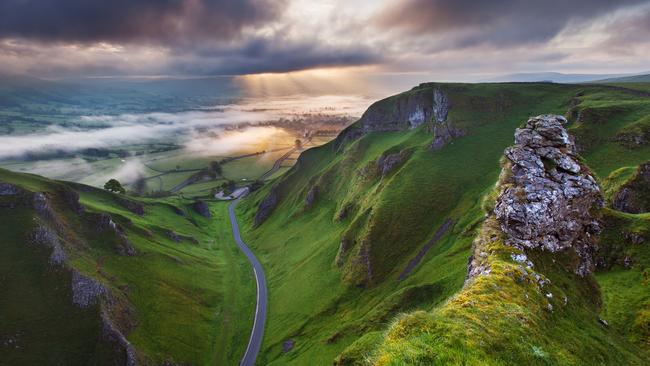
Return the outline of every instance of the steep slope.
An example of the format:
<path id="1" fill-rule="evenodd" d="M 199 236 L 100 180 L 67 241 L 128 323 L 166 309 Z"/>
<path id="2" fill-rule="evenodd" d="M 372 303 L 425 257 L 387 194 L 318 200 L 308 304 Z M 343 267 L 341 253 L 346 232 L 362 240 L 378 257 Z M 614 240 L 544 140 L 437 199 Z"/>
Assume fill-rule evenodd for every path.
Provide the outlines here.
<path id="1" fill-rule="evenodd" d="M 213 205 L 212 210 L 220 222 L 208 220 L 182 200 L 139 200 L 81 185 L 52 181 L 41 177 L 0 170 L 0 230 L 3 236 L 0 251 L 0 360 L 13 365 L 54 364 L 76 365 L 193 364 L 233 363 L 242 355 L 249 332 L 254 304 L 254 288 L 249 268 L 231 240 L 225 205 Z"/>
<path id="2" fill-rule="evenodd" d="M 570 129 L 579 135 L 578 147 L 598 176 L 605 177 L 622 166 L 639 164 L 647 159 L 650 149 L 646 144 L 633 147 L 611 138 L 649 111 L 650 99 L 636 91 L 605 86 L 538 84 L 435 84 L 429 83 L 373 104 L 359 121 L 348 128 L 331 144 L 304 152 L 295 167 L 271 185 L 255 193 L 240 206 L 238 214 L 243 220 L 244 235 L 263 262 L 269 279 L 269 318 L 261 362 L 271 364 L 327 364 L 345 349 L 339 361 L 362 359 L 382 337 L 382 332 L 395 316 L 403 312 L 436 307 L 462 288 L 473 239 L 484 218 L 484 196 L 491 191 L 499 174 L 498 161 L 505 147 L 511 143 L 513 131 L 531 115 L 546 113 L 566 114 L 571 122 Z"/>
<path id="3" fill-rule="evenodd" d="M 515 133 L 515 145 L 506 150 L 499 182 L 496 188 L 497 200 L 476 237 L 464 289 L 430 314 L 421 312 L 403 316 L 392 325 L 374 357 L 373 364 L 491 364 L 496 365 L 519 364 L 644 364 L 643 358 L 613 330 L 606 327 L 606 323 L 598 318 L 600 299 L 598 288 L 593 277 L 593 254 L 597 248 L 597 236 L 600 231 L 597 215 L 602 204 L 600 190 L 588 169 L 575 157 L 575 146 L 562 126 L 566 121 L 563 117 L 541 116 L 529 120 L 525 127 Z"/>

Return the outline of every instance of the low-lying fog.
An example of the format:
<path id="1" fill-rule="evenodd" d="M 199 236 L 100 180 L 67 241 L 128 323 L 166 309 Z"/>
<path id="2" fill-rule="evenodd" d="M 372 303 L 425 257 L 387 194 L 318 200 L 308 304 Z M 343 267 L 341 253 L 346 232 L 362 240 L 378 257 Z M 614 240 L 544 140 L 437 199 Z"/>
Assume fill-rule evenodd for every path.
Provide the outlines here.
<path id="1" fill-rule="evenodd" d="M 97 167 L 90 168 L 87 160 L 73 155 L 92 149 L 120 149 L 128 154 L 123 157 L 121 166 L 106 168 L 101 172 L 107 177 L 115 177 L 128 182 L 142 174 L 143 166 L 135 151 L 139 145 L 162 143 L 173 145 L 194 156 L 226 156 L 237 153 L 272 149 L 275 141 L 287 142 L 310 131 L 338 131 L 354 117 L 360 116 L 370 102 L 367 98 L 356 96 L 319 96 L 315 97 L 284 97 L 268 99 L 244 99 L 234 104 L 210 106 L 179 113 L 157 113 L 85 116 L 76 117 L 64 126 L 53 124 L 35 134 L 0 135 L 0 164 L 10 169 L 17 164 L 22 164 L 22 170 L 57 178 L 75 177 L 75 172 L 83 176 Z M 104 177 L 95 177 L 94 181 L 100 182 Z"/>

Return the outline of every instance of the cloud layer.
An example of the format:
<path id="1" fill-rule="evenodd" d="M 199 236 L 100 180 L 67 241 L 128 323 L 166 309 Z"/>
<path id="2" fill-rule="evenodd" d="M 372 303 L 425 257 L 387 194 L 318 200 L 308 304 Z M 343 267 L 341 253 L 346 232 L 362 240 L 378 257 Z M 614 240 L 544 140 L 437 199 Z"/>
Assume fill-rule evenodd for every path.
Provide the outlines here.
<path id="1" fill-rule="evenodd" d="M 309 0 L 116 0 L 0 0 L 0 72 L 23 73 L 51 77 L 125 75 L 241 75 L 263 73 L 281 73 L 302 70 L 339 67 L 360 67 L 378 74 L 420 73 L 423 79 L 476 80 L 495 73 L 553 71 L 588 73 L 637 72 L 650 62 L 650 0 L 551 0 L 543 1 L 509 0 L 480 1 L 472 0 L 325 0 L 317 2 Z"/>

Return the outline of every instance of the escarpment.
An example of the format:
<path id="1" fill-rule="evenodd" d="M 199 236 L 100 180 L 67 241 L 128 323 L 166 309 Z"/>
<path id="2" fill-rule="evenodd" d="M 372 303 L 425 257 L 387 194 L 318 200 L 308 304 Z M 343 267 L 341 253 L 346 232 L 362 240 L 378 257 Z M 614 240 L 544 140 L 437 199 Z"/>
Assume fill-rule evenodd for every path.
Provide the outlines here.
<path id="1" fill-rule="evenodd" d="M 454 139 L 465 135 L 465 130 L 456 126 L 449 118 L 449 114 L 452 108 L 452 104 L 447 93 L 439 86 L 428 84 L 424 84 L 405 93 L 390 97 L 372 104 L 364 113 L 358 122 L 344 130 L 336 139 L 335 147 L 339 148 L 347 142 L 354 140 L 370 132 L 379 132 L 402 131 L 417 128 L 422 125 L 429 125 L 428 131 L 433 132 L 433 140 L 430 146 L 431 150 L 439 150 Z"/>
<path id="2" fill-rule="evenodd" d="M 593 275 L 593 257 L 600 228 L 596 215 L 603 203 L 599 188 L 588 169 L 576 155 L 574 142 L 563 126 L 566 122 L 564 116 L 542 115 L 531 119 L 515 133 L 515 144 L 505 150 L 499 181 L 492 195 L 493 201 L 474 239 L 465 282 L 459 292 L 431 312 L 418 311 L 399 317 L 373 352 L 371 363 L 377 365 L 401 364 L 525 364 L 536 351 L 546 364 L 581 364 L 595 356 L 603 364 L 642 364 L 642 357 L 623 351 L 619 340 L 598 316 L 602 299 Z M 502 350 L 505 344 L 508 352 L 494 350 Z"/>
<path id="3" fill-rule="evenodd" d="M 105 284 L 77 268 L 74 260 L 79 260 L 80 252 L 88 249 L 86 231 L 100 230 L 93 219 L 97 216 L 105 215 L 107 228 L 117 229 L 108 214 L 90 214 L 79 201 L 79 194 L 67 186 L 54 183 L 43 191 L 37 191 L 10 183 L 0 182 L 0 214 L 3 218 L 0 228 L 6 233 L 21 233 L 16 237 L 6 234 L 0 254 L 6 259 L 13 259 L 14 271 L 2 273 L 8 282 L 25 284 L 27 288 L 4 288 L 2 294 L 22 303 L 31 311 L 29 316 L 19 315 L 22 309 L 10 309 L 4 314 L 13 322 L 3 325 L 0 336 L 6 336 L 9 331 L 17 332 L 16 346 L 28 353 L 32 352 L 45 337 L 57 337 L 70 338 L 84 336 L 93 341 L 92 346 L 84 351 L 103 355 L 97 364 L 137 365 L 136 351 L 123 335 L 130 331 L 136 322 L 135 316 L 123 294 L 117 293 Z M 33 318 L 41 319 L 35 329 L 45 329 L 42 334 L 33 330 L 28 334 L 20 333 Z M 83 340 L 69 339 L 67 344 L 82 350 L 87 346 Z M 63 327 L 55 319 L 65 319 L 70 323 Z M 39 302 L 47 302 L 47 307 L 39 307 Z M 113 314 L 120 314 L 118 322 Z M 127 240 L 125 234 L 121 232 L 123 240 Z M 37 286 L 37 291 L 28 286 Z"/>

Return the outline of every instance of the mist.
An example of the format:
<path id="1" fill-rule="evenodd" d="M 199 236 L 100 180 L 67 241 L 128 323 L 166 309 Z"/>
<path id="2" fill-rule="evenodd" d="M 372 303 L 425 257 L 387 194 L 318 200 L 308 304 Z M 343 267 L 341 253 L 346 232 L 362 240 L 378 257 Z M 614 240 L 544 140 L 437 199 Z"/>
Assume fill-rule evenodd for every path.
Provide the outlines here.
<path id="1" fill-rule="evenodd" d="M 257 139 L 263 139 L 267 145 L 273 136 L 280 137 L 280 129 L 263 130 L 250 128 L 262 124 L 303 115 L 359 116 L 368 103 L 365 98 L 352 96 L 320 96 L 318 97 L 296 97 L 272 99 L 257 99 L 245 100 L 241 103 L 217 106 L 209 106 L 198 110 L 176 113 L 156 113 L 89 116 L 82 116 L 73 121 L 73 127 L 65 127 L 53 125 L 40 132 L 24 135 L 8 135 L 0 136 L 0 159 L 4 160 L 21 157 L 30 154 L 66 152 L 70 153 L 91 148 L 99 149 L 146 143 L 163 142 L 172 142 L 185 145 L 190 151 L 201 154 L 223 154 L 233 151 L 233 144 L 251 144 Z M 220 141 L 204 137 L 208 134 L 222 136 Z M 234 128 L 240 129 L 238 134 L 222 132 Z"/>

